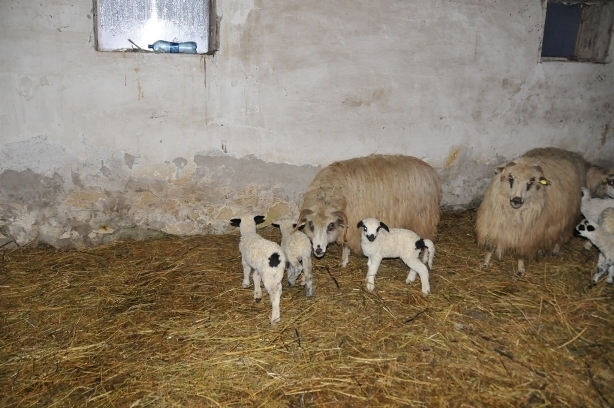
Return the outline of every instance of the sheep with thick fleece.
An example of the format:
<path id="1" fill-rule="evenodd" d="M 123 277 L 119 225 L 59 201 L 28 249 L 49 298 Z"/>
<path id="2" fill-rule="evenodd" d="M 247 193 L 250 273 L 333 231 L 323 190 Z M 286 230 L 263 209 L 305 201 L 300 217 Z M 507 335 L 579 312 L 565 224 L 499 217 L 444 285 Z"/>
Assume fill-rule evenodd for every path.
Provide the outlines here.
<path id="1" fill-rule="evenodd" d="M 405 283 L 414 282 L 417 273 L 421 278 L 422 292 L 426 294 L 430 293 L 429 273 L 426 264 L 431 269 L 435 250 L 433 242 L 428 239 L 423 239 L 416 233 L 407 229 L 391 228 L 376 218 L 369 218 L 359 221 L 356 227 L 361 229 L 361 246 L 363 254 L 368 257 L 367 290 L 371 292 L 375 287 L 374 281 L 381 262 L 383 258 L 400 258 L 410 269 Z M 423 249 L 425 250 L 421 262 L 419 258 L 420 254 Z"/>
<path id="2" fill-rule="evenodd" d="M 231 219 L 231 225 L 239 227 L 241 235 L 239 249 L 242 255 L 242 263 L 244 270 L 243 288 L 248 288 L 250 284 L 248 279 L 253 269 L 254 299 L 258 303 L 262 300 L 261 281 L 269 294 L 272 306 L 272 313 L 270 317 L 271 325 L 280 321 L 280 302 L 282 291 L 282 283 L 286 262 L 286 258 L 281 247 L 276 243 L 265 239 L 256 233 L 256 225 L 264 222 L 264 216 L 242 216 L 244 217 Z"/>
<path id="3" fill-rule="evenodd" d="M 288 264 L 287 272 L 288 274 L 288 284 L 290 287 L 294 286 L 296 279 L 302 272 L 305 279 L 306 292 L 306 296 L 310 297 L 313 296 L 313 288 L 311 251 L 311 242 L 307 236 L 301 231 L 296 228 L 297 226 L 293 218 L 284 217 L 272 225 L 279 228 L 282 236 L 281 243 L 281 247 L 286 257 Z"/>
<path id="4" fill-rule="evenodd" d="M 425 162 L 414 157 L 399 155 L 372 155 L 368 156 L 335 162 L 319 171 L 305 193 L 300 209 L 298 224 L 305 223 L 304 232 L 311 239 L 315 257 L 324 257 L 328 243 L 337 242 L 343 246 L 341 266 L 346 267 L 351 252 L 361 255 L 361 233 L 348 225 L 354 225 L 362 219 L 373 216 L 386 219 L 390 226 L 410 229 L 424 237 L 435 240 L 440 214 L 441 187 L 439 178 L 435 170 Z"/>
<path id="5" fill-rule="evenodd" d="M 611 232 L 614 225 L 614 208 L 607 208 L 601 213 L 598 224 L 588 219 L 582 220 L 576 227 L 576 231 L 579 235 L 589 239 L 593 244 L 599 248 L 600 252 L 597 266 L 597 270 L 592 280 L 596 283 L 606 273 L 608 273 L 607 283 L 614 283 L 614 236 Z"/>
<path id="6" fill-rule="evenodd" d="M 587 162 L 581 156 L 575 153 L 555 148 L 537 148 L 497 169 L 498 175 L 491 180 L 478 211 L 475 229 L 479 246 L 488 249 L 482 267 L 488 267 L 493 251 L 500 258 L 509 249 L 517 254 L 518 274 L 525 274 L 524 260 L 534 258 L 545 250 L 557 255 L 561 245 L 571 237 L 580 216 L 581 189 L 586 183 Z"/>

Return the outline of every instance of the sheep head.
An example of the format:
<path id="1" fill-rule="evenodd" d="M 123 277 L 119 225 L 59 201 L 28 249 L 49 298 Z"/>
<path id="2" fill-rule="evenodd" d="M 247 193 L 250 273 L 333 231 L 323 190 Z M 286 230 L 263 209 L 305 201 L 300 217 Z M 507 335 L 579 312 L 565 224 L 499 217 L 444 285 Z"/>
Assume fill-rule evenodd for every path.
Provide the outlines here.
<path id="1" fill-rule="evenodd" d="M 342 242 L 345 242 L 345 229 L 348 223 L 346 214 L 342 211 L 335 211 L 327 212 L 323 210 L 316 212 L 309 209 L 303 209 L 298 217 L 297 225 L 305 225 L 303 232 L 309 237 L 312 242 L 313 251 L 315 256 L 319 258 L 324 257 L 328 243 L 337 242 L 342 232 L 343 236 Z M 340 231 L 343 227 L 344 231 Z"/>
<path id="2" fill-rule="evenodd" d="M 550 185 L 550 183 L 544 176 L 542 168 L 538 165 L 521 159 L 511 162 L 504 167 L 497 169 L 500 173 L 500 187 L 503 192 L 508 192 L 510 204 L 515 210 L 521 208 L 525 202 L 533 197 L 538 197 L 544 193 L 543 187 Z"/>
<path id="3" fill-rule="evenodd" d="M 373 242 L 378 235 L 381 228 L 389 232 L 389 229 L 387 225 L 375 218 L 368 218 L 360 221 L 356 226 L 363 229 L 362 234 L 369 242 Z"/>

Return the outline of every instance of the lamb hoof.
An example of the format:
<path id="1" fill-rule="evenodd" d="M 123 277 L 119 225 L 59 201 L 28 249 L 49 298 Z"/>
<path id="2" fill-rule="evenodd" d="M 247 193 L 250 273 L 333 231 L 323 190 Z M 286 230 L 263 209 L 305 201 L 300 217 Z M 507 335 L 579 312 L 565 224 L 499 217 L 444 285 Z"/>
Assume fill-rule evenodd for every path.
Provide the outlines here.
<path id="1" fill-rule="evenodd" d="M 374 284 L 368 283 L 367 284 L 367 291 L 369 292 L 373 292 L 375 288 Z"/>
<path id="2" fill-rule="evenodd" d="M 287 287 L 290 288 L 294 287 L 295 283 L 293 282 L 288 281 L 287 283 Z"/>
<path id="3" fill-rule="evenodd" d="M 480 263 L 479 268 L 482 269 L 486 269 L 490 266 L 489 265 L 488 263 L 481 262 L 483 263 Z"/>
<path id="4" fill-rule="evenodd" d="M 270 323 L 272 324 L 270 325 L 275 325 L 279 323 L 281 319 L 279 318 L 275 318 L 277 319 L 271 319 Z"/>
<path id="5" fill-rule="evenodd" d="M 518 270 L 516 275 L 518 276 L 516 277 L 524 277 L 525 273 L 525 270 Z"/>
<path id="6" fill-rule="evenodd" d="M 254 298 L 254 300 L 256 303 L 260 303 L 262 299 L 263 298 Z"/>
<path id="7" fill-rule="evenodd" d="M 307 291 L 306 294 L 307 297 L 313 297 L 313 291 Z"/>
<path id="8" fill-rule="evenodd" d="M 249 286 L 249 282 L 248 284 L 242 283 L 242 287 L 246 289 L 249 288 L 250 284 Z"/>
<path id="9" fill-rule="evenodd" d="M 611 284 L 613 284 L 614 282 L 614 278 L 610 277 L 609 276 L 606 280 L 606 283 Z"/>

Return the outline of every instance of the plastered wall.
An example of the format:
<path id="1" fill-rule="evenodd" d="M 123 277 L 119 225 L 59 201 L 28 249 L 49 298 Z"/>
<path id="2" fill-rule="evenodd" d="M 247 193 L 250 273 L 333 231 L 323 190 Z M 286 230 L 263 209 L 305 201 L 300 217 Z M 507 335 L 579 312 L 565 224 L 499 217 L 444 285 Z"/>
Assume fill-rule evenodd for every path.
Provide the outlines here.
<path id="1" fill-rule="evenodd" d="M 217 13 L 220 19 L 220 50 L 212 56 L 98 52 L 94 48 L 93 2 L 86 0 L 51 0 L 46 2 L 0 1 L 0 234 L 0 244 L 42 242 L 59 247 L 99 244 L 126 234 L 172 233 L 181 235 L 226 232 L 229 218 L 244 211 L 268 214 L 270 218 L 297 209 L 301 195 L 319 168 L 336 160 L 376 153 L 402 153 L 422 158 L 436 168 L 442 177 L 445 208 L 465 208 L 478 201 L 496 166 L 536 146 L 555 146 L 578 151 L 594 162 L 612 166 L 614 143 L 614 65 L 565 62 L 540 62 L 539 52 L 545 11 L 541 0 L 391 1 L 281 1 L 217 0 Z"/>

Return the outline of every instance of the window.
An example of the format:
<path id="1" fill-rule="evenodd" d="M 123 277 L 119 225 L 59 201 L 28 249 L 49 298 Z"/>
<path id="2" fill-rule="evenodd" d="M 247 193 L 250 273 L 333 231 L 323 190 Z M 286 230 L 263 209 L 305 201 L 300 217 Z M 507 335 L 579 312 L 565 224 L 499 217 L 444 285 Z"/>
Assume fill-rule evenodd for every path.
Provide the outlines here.
<path id="1" fill-rule="evenodd" d="M 173 42 L 185 42 L 192 41 L 197 43 L 197 54 L 211 53 L 217 49 L 217 23 L 214 10 L 215 0 L 95 0 L 95 25 L 96 47 L 97 51 L 104 51 L 147 50 L 149 45 L 158 40 L 163 40 Z"/>
<path id="2" fill-rule="evenodd" d="M 559 59 L 605 63 L 612 34 L 612 29 L 614 18 L 614 1 L 608 1 L 550 0 L 547 5 L 546 15 L 542 45 L 542 60 Z"/>

